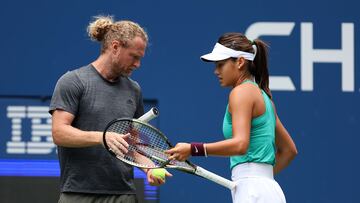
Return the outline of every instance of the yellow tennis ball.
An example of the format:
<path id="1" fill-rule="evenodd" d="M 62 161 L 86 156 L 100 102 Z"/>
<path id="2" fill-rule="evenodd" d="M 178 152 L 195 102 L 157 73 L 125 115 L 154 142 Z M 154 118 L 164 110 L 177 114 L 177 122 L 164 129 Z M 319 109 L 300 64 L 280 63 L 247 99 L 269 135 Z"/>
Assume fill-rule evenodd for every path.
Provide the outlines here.
<path id="1" fill-rule="evenodd" d="M 160 178 L 164 180 L 166 176 L 165 173 L 166 175 L 166 170 L 162 168 L 154 168 L 156 169 L 152 169 L 152 175 L 158 178 Z"/>

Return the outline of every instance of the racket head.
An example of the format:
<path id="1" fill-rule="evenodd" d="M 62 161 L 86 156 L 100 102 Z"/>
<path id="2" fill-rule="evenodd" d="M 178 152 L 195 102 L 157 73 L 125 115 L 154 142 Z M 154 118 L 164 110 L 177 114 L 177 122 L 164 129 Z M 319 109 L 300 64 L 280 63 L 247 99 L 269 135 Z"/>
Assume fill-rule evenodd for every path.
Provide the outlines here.
<path id="1" fill-rule="evenodd" d="M 117 158 L 124 162 L 137 167 L 144 168 L 175 168 L 179 167 L 180 170 L 189 171 L 195 171 L 194 167 L 189 164 L 185 162 L 173 161 L 168 161 L 168 156 L 165 151 L 173 147 L 166 136 L 162 132 L 151 125 L 138 119 L 124 118 L 112 120 L 107 126 L 103 134 L 103 139 L 104 145 L 108 152 Z M 108 133 L 129 134 L 131 135 L 124 139 L 129 145 L 128 149 L 128 153 L 121 155 L 117 155 L 109 149 L 109 147 L 106 141 L 106 136 Z"/>

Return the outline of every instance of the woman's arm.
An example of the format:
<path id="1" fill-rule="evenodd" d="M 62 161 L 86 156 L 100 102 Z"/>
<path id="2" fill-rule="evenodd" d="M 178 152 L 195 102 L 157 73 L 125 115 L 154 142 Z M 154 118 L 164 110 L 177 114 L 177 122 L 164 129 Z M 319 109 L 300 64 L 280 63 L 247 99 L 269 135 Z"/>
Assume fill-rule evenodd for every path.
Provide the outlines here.
<path id="1" fill-rule="evenodd" d="M 276 135 L 275 139 L 276 145 L 276 163 L 274 169 L 274 173 L 276 174 L 280 172 L 282 170 L 289 165 L 290 162 L 294 159 L 298 152 L 297 151 L 295 144 L 292 139 L 291 137 L 283 125 L 277 115 L 276 118 L 276 129 L 275 131 Z"/>
<path id="2" fill-rule="evenodd" d="M 210 143 L 206 143 L 205 146 L 208 155 L 221 156 L 227 156 L 240 155 L 245 154 L 248 148 L 250 139 L 250 132 L 252 115 L 254 104 L 254 92 L 251 88 L 251 86 L 238 86 L 231 91 L 229 98 L 229 111 L 232 117 L 232 131 L 233 135 L 231 139 Z M 167 151 L 168 154 L 170 154 L 170 159 L 174 159 L 182 161 L 186 160 L 191 154 L 191 147 L 189 143 L 178 143 L 175 147 Z"/>
<path id="3" fill-rule="evenodd" d="M 241 85 L 243 86 L 238 86 L 232 90 L 229 96 L 229 111 L 231 115 L 232 121 L 232 137 L 233 138 L 213 143 L 206 144 L 207 153 L 210 155 L 225 156 L 242 155 L 246 153 L 249 145 L 250 140 L 251 122 L 253 116 L 254 100 L 255 97 L 253 87 L 246 85 Z"/>

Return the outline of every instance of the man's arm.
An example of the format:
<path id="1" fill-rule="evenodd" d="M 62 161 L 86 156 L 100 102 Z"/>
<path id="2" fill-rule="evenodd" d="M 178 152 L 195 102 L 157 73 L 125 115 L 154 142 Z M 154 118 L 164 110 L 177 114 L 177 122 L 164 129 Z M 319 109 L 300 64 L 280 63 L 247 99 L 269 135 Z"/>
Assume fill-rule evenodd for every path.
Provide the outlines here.
<path id="1" fill-rule="evenodd" d="M 74 115 L 68 112 L 61 110 L 54 110 L 52 117 L 52 132 L 53 140 L 56 145 L 67 147 L 85 147 L 97 145 L 102 144 L 102 132 L 90 131 L 83 131 L 72 126 L 71 125 L 74 119 Z"/>

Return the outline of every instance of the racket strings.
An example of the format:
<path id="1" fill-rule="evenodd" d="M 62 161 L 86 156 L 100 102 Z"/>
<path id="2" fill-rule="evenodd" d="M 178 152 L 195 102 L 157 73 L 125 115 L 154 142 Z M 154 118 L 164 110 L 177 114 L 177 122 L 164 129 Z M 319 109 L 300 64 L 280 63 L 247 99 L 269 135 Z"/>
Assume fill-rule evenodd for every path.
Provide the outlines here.
<path id="1" fill-rule="evenodd" d="M 121 120 L 114 123 L 108 128 L 107 132 L 113 132 L 121 134 L 125 134 L 130 133 L 130 136 L 124 139 L 129 143 L 128 153 L 121 156 L 116 156 L 120 159 L 131 164 L 139 167 L 150 168 L 164 167 L 164 163 L 167 163 L 172 166 L 180 167 L 186 169 L 192 169 L 193 167 L 187 163 L 174 160 L 168 163 L 168 156 L 164 151 L 170 149 L 171 147 L 164 136 L 158 131 L 153 128 L 139 122 L 135 122 L 131 120 Z"/>
<path id="2" fill-rule="evenodd" d="M 167 142 L 152 128 L 147 126 L 140 123 L 135 123 L 130 120 L 126 120 L 113 123 L 107 130 L 109 132 L 113 132 L 121 134 L 125 134 L 130 133 L 130 136 L 124 139 L 129 143 L 128 153 L 117 157 L 123 160 L 130 162 L 140 167 L 153 168 L 159 167 L 168 160 L 168 157 L 163 151 L 170 148 Z"/>

